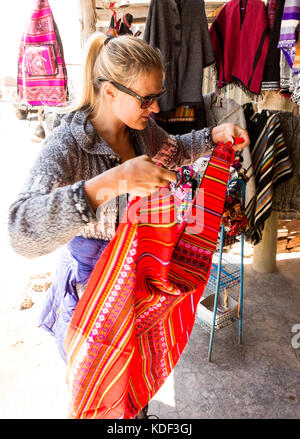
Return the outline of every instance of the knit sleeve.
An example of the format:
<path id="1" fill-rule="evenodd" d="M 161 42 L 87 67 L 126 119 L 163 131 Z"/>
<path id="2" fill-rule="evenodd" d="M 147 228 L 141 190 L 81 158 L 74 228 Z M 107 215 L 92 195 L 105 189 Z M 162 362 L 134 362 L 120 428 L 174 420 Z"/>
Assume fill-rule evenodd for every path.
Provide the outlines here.
<path id="1" fill-rule="evenodd" d="M 212 153 L 214 146 L 211 139 L 211 128 L 205 128 L 201 130 L 193 130 L 189 133 L 182 135 L 171 136 L 161 128 L 157 124 L 153 119 L 149 120 L 148 125 L 143 134 L 147 137 L 146 142 L 149 146 L 149 154 L 153 159 L 162 163 L 162 164 L 170 169 L 175 169 L 181 166 L 193 163 L 200 157 L 205 155 L 209 155 Z"/>
<path id="2" fill-rule="evenodd" d="M 10 207 L 8 217 L 8 228 L 11 247 L 23 257 L 34 258 L 51 252 L 66 243 L 76 235 L 85 224 L 97 222 L 96 215 L 87 202 L 84 191 L 84 180 L 74 181 L 73 172 L 76 167 L 76 154 L 70 145 L 58 143 L 52 134 L 43 147 L 33 166 L 22 190 L 15 201 Z"/>

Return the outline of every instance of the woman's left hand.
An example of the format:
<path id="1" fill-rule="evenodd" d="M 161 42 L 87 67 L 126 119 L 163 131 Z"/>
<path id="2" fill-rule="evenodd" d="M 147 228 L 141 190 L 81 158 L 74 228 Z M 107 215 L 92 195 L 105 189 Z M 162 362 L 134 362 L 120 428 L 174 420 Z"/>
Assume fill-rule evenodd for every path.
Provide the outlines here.
<path id="1" fill-rule="evenodd" d="M 220 125 L 212 128 L 211 134 L 212 142 L 215 143 L 224 142 L 232 140 L 232 138 L 239 137 L 244 139 L 244 143 L 237 144 L 232 146 L 234 150 L 239 151 L 243 150 L 250 142 L 249 136 L 247 131 L 239 126 L 231 123 L 224 123 Z"/>

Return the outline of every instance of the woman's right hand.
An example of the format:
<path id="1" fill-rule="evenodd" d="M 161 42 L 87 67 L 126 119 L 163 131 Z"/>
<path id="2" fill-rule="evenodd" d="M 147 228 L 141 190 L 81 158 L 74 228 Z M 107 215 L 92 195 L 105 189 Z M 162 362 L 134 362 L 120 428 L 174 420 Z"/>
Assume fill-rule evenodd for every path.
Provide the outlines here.
<path id="1" fill-rule="evenodd" d="M 126 161 L 120 165 L 112 168 L 84 182 L 84 189 L 87 200 L 92 210 L 96 210 L 100 205 L 124 193 L 128 193 L 134 196 L 138 196 L 142 197 L 150 195 L 160 187 L 165 186 L 171 181 L 177 182 L 176 173 L 156 164 L 147 155 L 142 155 Z"/>
<path id="2" fill-rule="evenodd" d="M 127 187 L 127 192 L 134 196 L 141 196 L 141 197 L 150 195 L 160 187 L 165 186 L 171 181 L 176 182 L 177 180 L 176 172 L 168 170 L 167 168 L 158 165 L 154 162 L 146 155 L 142 155 L 126 161 L 120 166 L 120 175 L 119 180 L 125 181 L 125 187 Z"/>

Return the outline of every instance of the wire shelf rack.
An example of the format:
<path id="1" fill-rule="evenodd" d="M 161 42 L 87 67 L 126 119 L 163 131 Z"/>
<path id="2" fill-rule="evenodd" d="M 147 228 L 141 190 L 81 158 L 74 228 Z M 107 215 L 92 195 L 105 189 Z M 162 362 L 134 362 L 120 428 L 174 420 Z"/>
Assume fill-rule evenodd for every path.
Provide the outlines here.
<path id="1" fill-rule="evenodd" d="M 241 269 L 241 265 L 239 261 L 235 258 L 223 253 L 222 256 L 222 260 L 221 275 L 219 283 L 219 292 L 223 291 L 228 288 L 230 288 L 240 283 Z M 215 291 L 217 286 L 217 275 L 220 253 L 218 252 L 214 254 L 210 275 L 207 283 L 206 290 Z"/>

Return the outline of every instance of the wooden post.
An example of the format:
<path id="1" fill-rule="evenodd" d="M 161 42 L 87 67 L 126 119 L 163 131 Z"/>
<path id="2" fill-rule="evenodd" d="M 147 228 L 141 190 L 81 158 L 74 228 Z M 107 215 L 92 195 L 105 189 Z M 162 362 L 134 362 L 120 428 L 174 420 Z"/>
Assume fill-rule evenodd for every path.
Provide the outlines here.
<path id="1" fill-rule="evenodd" d="M 278 218 L 278 213 L 273 211 L 272 211 L 271 215 L 265 222 L 264 229 L 262 235 L 262 241 L 253 247 L 253 269 L 258 272 L 263 273 L 270 273 L 276 271 L 277 238 Z"/>
<path id="2" fill-rule="evenodd" d="M 96 31 L 96 0 L 80 0 L 81 30 L 81 47 L 84 47 L 83 46 L 90 35 Z"/>

